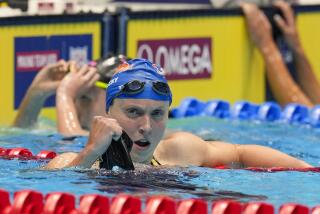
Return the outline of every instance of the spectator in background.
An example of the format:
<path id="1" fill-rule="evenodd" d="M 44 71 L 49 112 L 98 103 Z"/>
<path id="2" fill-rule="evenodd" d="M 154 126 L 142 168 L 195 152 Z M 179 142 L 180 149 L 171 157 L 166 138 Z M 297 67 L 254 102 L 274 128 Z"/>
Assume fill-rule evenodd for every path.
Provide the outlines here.
<path id="1" fill-rule="evenodd" d="M 262 54 L 267 70 L 267 77 L 272 91 L 279 104 L 284 105 L 291 103 L 299 103 L 311 107 L 320 102 L 320 85 L 305 54 L 299 38 L 295 23 L 294 13 L 289 4 L 282 1 L 276 1 L 273 5 L 282 11 L 283 17 L 276 15 L 273 18 L 276 24 L 282 32 L 286 41 L 293 52 L 297 74 L 297 82 L 295 82 L 289 73 L 288 69 L 285 64 L 280 52 L 273 39 L 271 26 L 267 18 L 264 14 L 256 5 L 245 3 L 241 5 L 246 18 L 246 20 L 248 31 L 253 42 Z"/>

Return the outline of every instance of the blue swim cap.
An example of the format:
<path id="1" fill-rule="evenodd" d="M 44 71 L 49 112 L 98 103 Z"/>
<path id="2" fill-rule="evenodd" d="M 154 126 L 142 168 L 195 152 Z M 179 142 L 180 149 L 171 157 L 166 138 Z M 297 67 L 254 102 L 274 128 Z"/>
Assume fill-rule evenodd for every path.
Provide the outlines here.
<path id="1" fill-rule="evenodd" d="M 115 74 L 111 79 L 109 83 L 107 89 L 106 108 L 107 112 L 114 98 L 123 99 L 147 99 L 163 101 L 169 101 L 170 105 L 172 101 L 172 94 L 169 87 L 168 88 L 169 90 L 167 94 L 162 94 L 155 90 L 154 85 L 155 82 L 159 82 L 167 84 L 167 81 L 164 76 L 164 72 L 162 68 L 156 65 L 145 59 L 134 59 L 127 62 L 122 63 L 118 68 Z M 137 93 L 121 93 L 123 89 L 125 84 L 126 84 L 135 80 L 145 83 L 142 90 Z"/>

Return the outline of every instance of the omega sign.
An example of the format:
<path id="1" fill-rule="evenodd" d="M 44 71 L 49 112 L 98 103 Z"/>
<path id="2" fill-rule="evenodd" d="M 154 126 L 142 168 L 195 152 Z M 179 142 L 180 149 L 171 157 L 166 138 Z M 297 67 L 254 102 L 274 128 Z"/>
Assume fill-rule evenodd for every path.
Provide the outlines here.
<path id="1" fill-rule="evenodd" d="M 211 38 L 189 38 L 187 39 L 172 39 L 150 40 L 142 40 L 138 41 L 138 49 L 137 56 L 140 58 L 145 58 L 157 64 L 160 64 L 165 70 L 167 79 L 183 79 L 206 78 L 210 78 L 212 73 L 212 61 Z"/>

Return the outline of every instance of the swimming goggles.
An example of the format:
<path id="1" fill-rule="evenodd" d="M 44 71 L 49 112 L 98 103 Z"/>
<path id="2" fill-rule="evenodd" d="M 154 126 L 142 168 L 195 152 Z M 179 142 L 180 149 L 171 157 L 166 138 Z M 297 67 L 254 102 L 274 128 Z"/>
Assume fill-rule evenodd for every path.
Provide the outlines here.
<path id="1" fill-rule="evenodd" d="M 120 94 L 124 94 L 131 95 L 141 93 L 143 90 L 146 82 L 144 82 L 137 80 L 133 80 L 123 85 L 117 95 L 118 97 Z M 167 83 L 158 81 L 153 81 L 152 84 L 152 89 L 157 93 L 161 95 L 168 96 L 169 96 L 171 92 L 169 87 Z"/>
<path id="2" fill-rule="evenodd" d="M 126 60 L 126 57 L 123 55 L 115 55 L 117 56 L 108 57 L 100 59 L 96 61 L 93 61 L 89 64 L 92 66 L 96 67 L 98 72 L 100 76 L 99 80 L 95 83 L 96 86 L 103 89 L 106 89 L 108 85 L 107 82 L 109 82 L 116 70 L 119 65 Z"/>

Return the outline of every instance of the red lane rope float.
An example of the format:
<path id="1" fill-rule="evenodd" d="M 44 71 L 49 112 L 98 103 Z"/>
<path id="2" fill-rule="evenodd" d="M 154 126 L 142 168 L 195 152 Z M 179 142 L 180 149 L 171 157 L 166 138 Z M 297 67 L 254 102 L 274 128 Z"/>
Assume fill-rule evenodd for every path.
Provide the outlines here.
<path id="1" fill-rule="evenodd" d="M 212 210 L 212 214 L 241 214 L 242 210 L 242 207 L 240 203 L 234 201 L 228 200 L 224 200 L 220 201 L 217 201 L 212 203 L 211 210 Z"/>
<path id="2" fill-rule="evenodd" d="M 309 208 L 306 206 L 299 204 L 291 203 L 287 203 L 289 204 L 283 204 L 279 209 L 279 214 L 291 214 L 295 213 L 304 214 L 309 214 Z"/>
<path id="3" fill-rule="evenodd" d="M 18 148 L 8 148 L 8 149 L 0 147 L 0 158 L 9 159 L 17 158 L 19 159 L 26 160 L 49 159 L 53 159 L 57 155 L 54 151 L 44 150 L 40 151 L 37 155 L 34 156 L 31 151 L 25 148 L 20 147 Z"/>
<path id="4" fill-rule="evenodd" d="M 9 193 L 7 191 L 3 190 L 0 189 L 0 213 L 4 213 L 2 214 L 9 213 L 11 209 L 11 207 L 9 197 Z"/>
<path id="5" fill-rule="evenodd" d="M 36 156 L 37 158 L 42 159 L 52 159 L 58 155 L 53 151 L 47 150 L 43 150 L 39 152 Z"/>
<path id="6" fill-rule="evenodd" d="M 178 203 L 177 213 L 182 214 L 187 214 L 191 213 L 198 214 L 205 214 L 208 212 L 207 209 L 208 206 L 206 201 L 199 199 L 187 199 Z"/>
<path id="7" fill-rule="evenodd" d="M 311 214 L 320 214 L 320 206 L 317 206 L 313 208 L 312 207 Z"/>
<path id="8" fill-rule="evenodd" d="M 170 197 L 166 196 L 154 196 L 149 198 L 148 197 L 146 207 L 145 214 L 159 214 L 157 213 L 175 214 L 176 212 L 176 204 L 175 200 Z"/>
<path id="9" fill-rule="evenodd" d="M 11 159 L 16 158 L 25 160 L 42 159 L 52 159 L 58 155 L 54 151 L 44 150 L 40 151 L 39 154 L 38 154 L 34 156 L 31 151 L 25 148 L 20 147 L 18 148 L 1 148 L 0 146 L 0 158 L 9 159 Z M 245 168 L 241 168 L 241 170 L 246 170 L 258 172 L 274 172 L 287 171 L 308 172 L 320 172 L 320 167 L 297 168 L 273 167 L 271 168 L 256 167 L 249 167 Z M 223 170 L 228 169 L 233 169 L 225 166 L 215 166 L 214 169 L 219 169 Z"/>
<path id="10" fill-rule="evenodd" d="M 320 172 L 320 167 L 315 167 L 299 168 L 293 168 L 277 167 L 268 168 L 254 167 L 245 168 L 245 170 L 247 170 L 259 172 L 272 172 L 289 171 L 306 172 Z"/>
<path id="11" fill-rule="evenodd" d="M 142 204 L 140 199 L 136 197 L 125 194 L 120 194 L 112 199 L 112 202 L 110 208 L 110 214 L 127 213 L 140 213 L 141 211 L 141 204 Z"/>
<path id="12" fill-rule="evenodd" d="M 245 170 L 257 172 L 274 172 L 289 171 L 306 172 L 320 172 L 320 167 L 313 167 L 299 168 L 295 168 L 277 167 L 266 168 L 260 167 L 249 167 L 245 168 L 241 168 L 236 170 Z M 225 166 L 217 166 L 212 168 L 214 168 L 215 169 L 224 170 L 233 169 Z"/>
<path id="13" fill-rule="evenodd" d="M 89 213 L 100 214 L 109 213 L 110 208 L 109 203 L 109 198 L 106 197 L 101 195 L 95 194 L 85 194 L 87 195 L 83 195 L 80 197 L 79 214 L 84 214 Z"/>
<path id="14" fill-rule="evenodd" d="M 43 214 L 64 213 L 73 214 L 77 214 L 75 207 L 75 201 L 76 199 L 74 195 L 72 194 L 61 192 L 54 192 L 46 195 L 46 200 L 43 211 Z"/>
<path id="15" fill-rule="evenodd" d="M 28 149 L 22 148 L 12 148 L 14 149 L 10 149 L 7 153 L 8 153 L 8 156 L 18 157 L 22 156 L 20 157 L 25 157 L 29 158 L 33 157 L 32 151 L 31 153 Z"/>
<path id="16" fill-rule="evenodd" d="M 15 192 L 14 195 L 14 202 L 10 213 L 41 213 L 43 209 L 43 195 L 40 193 L 39 192 L 26 190 L 27 191 L 23 191 Z"/>
<path id="17" fill-rule="evenodd" d="M 207 208 L 207 202 L 200 199 L 190 199 L 176 200 L 167 196 L 154 196 L 147 199 L 146 203 L 145 210 L 141 211 L 141 200 L 134 196 L 123 194 L 117 195 L 110 200 L 108 197 L 97 194 L 87 194 L 80 196 L 80 203 L 79 207 L 75 207 L 76 198 L 73 194 L 62 192 L 53 192 L 48 194 L 44 197 L 42 193 L 32 190 L 22 190 L 14 193 L 13 202 L 11 206 L 10 201 L 9 192 L 0 189 L 0 214 L 143 214 L 209 214 Z M 215 201 L 211 205 L 211 214 L 271 214 L 275 213 L 273 205 L 262 202 L 251 202 L 243 204 L 230 200 Z M 310 214 L 319 214 L 319 210 L 320 206 L 316 206 L 311 209 L 308 207 L 300 204 L 289 203 L 279 206 L 278 214 Z"/>
<path id="18" fill-rule="evenodd" d="M 260 202 L 250 202 L 248 203 L 243 205 L 243 212 L 241 213 L 248 214 L 274 214 L 274 208 L 271 204 Z"/>

